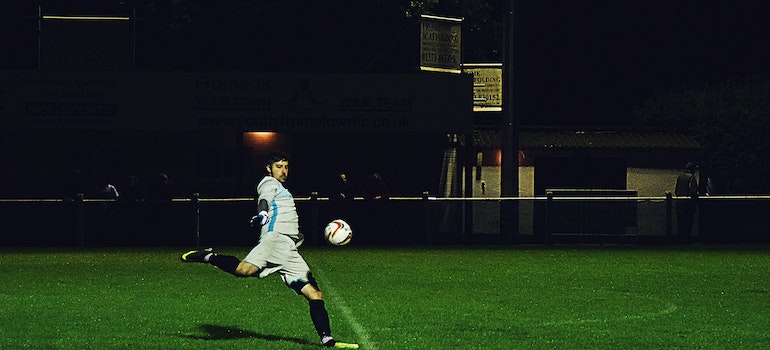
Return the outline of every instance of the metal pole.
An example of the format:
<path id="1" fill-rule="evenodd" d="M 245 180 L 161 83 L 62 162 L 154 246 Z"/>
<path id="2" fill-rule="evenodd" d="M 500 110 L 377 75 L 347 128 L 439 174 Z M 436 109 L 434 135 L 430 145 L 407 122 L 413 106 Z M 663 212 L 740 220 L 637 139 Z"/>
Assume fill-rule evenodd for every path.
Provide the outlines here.
<path id="1" fill-rule="evenodd" d="M 311 228 L 310 245 L 317 245 L 319 244 L 318 240 L 319 232 L 321 232 L 319 212 L 319 203 L 318 199 L 319 195 L 319 192 L 313 191 L 310 198 L 311 214 Z"/>
<path id="2" fill-rule="evenodd" d="M 133 5 L 131 10 L 132 10 L 130 21 L 130 28 L 131 32 L 130 36 L 131 48 L 130 46 L 131 64 L 131 69 L 132 71 L 136 70 L 136 37 L 137 33 L 136 16 L 137 12 L 136 9 L 136 5 Z"/>
<path id="3" fill-rule="evenodd" d="M 462 154 L 463 156 L 462 162 L 463 162 L 465 171 L 464 176 L 464 197 L 467 198 L 473 197 L 473 166 L 474 168 L 476 158 L 474 152 L 472 132 L 463 135 L 465 141 Z M 466 241 L 472 240 L 474 232 L 474 205 L 473 201 L 463 201 L 465 217 L 464 225 L 465 237 Z"/>
<path id="4" fill-rule="evenodd" d="M 543 241 L 543 243 L 549 244 L 552 242 L 553 220 L 553 196 L 554 196 L 553 192 L 549 191 L 546 195 L 547 199 L 546 202 L 545 217 L 545 221 L 544 225 L 545 229 Z"/>
<path id="5" fill-rule="evenodd" d="M 423 209 L 424 224 L 423 228 L 425 236 L 424 237 L 424 243 L 428 245 L 432 245 L 432 232 L 435 229 L 431 226 L 430 219 L 430 198 L 429 191 L 423 191 L 422 195 Z"/>
<path id="6" fill-rule="evenodd" d="M 501 197 L 518 197 L 519 187 L 518 158 L 518 146 L 519 142 L 518 123 L 516 116 L 516 97 L 517 93 L 515 69 L 516 42 L 514 28 L 516 12 L 514 0 L 504 0 L 506 9 L 504 41 L 503 46 L 504 56 L 502 84 L 503 98 L 503 117 L 500 129 L 501 135 L 501 151 L 502 155 L 501 174 Z M 519 225 L 519 218 L 518 201 L 503 201 L 500 206 L 501 214 L 501 233 L 511 240 L 518 237 Z"/>
<path id="7" fill-rule="evenodd" d="M 38 23 L 37 30 L 37 69 L 41 71 L 42 65 L 42 52 L 41 54 L 42 48 L 42 6 L 39 5 L 38 8 L 37 25 Z"/>
<path id="8" fill-rule="evenodd" d="M 76 226 L 77 244 L 79 248 L 85 248 L 85 218 L 84 197 L 84 193 L 78 193 L 75 199 L 76 215 Z"/>
<path id="9" fill-rule="evenodd" d="M 195 232 L 194 241 L 195 247 L 200 247 L 201 240 L 200 233 L 200 193 L 193 193 L 191 198 L 191 202 L 193 207 L 194 215 L 194 224 Z"/>
<path id="10" fill-rule="evenodd" d="M 673 197 L 671 192 L 666 192 L 665 213 L 666 236 L 665 240 L 667 244 L 671 242 L 672 235 L 673 215 Z"/>

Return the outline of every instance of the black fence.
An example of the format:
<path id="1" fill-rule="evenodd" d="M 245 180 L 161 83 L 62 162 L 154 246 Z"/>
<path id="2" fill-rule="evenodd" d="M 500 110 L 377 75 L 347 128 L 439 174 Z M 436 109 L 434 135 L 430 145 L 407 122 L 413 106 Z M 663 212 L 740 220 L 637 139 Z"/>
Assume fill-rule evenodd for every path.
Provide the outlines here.
<path id="1" fill-rule="evenodd" d="M 353 245 L 441 245 L 486 243 L 507 244 L 612 243 L 665 244 L 693 242 L 718 243 L 770 243 L 770 196 L 734 196 L 702 197 L 694 201 L 672 197 L 602 196 L 596 197 L 558 196 L 551 193 L 545 197 L 515 198 L 436 198 L 428 196 L 369 201 L 358 198 L 346 202 L 314 197 L 296 199 L 301 229 L 309 245 L 323 245 L 322 231 L 327 222 L 340 217 L 350 223 L 354 230 Z M 247 224 L 256 207 L 252 198 L 209 199 L 194 196 L 166 201 L 134 201 L 83 199 L 71 201 L 55 199 L 0 199 L 0 246 L 106 247 L 119 246 L 251 246 L 258 241 L 258 232 Z M 696 207 L 690 235 L 682 237 L 677 230 L 682 219 L 677 215 L 676 206 L 687 201 Z"/>

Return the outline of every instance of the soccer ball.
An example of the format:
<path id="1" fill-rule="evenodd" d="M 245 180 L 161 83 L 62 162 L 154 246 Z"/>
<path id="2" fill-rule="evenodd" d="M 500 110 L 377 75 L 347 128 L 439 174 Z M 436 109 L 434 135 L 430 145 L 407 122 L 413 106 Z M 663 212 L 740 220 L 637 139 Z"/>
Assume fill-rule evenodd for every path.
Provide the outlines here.
<path id="1" fill-rule="evenodd" d="M 341 246 L 349 243 L 353 235 L 351 226 L 342 219 L 336 219 L 327 224 L 324 230 L 324 235 L 327 241 L 333 245 Z"/>

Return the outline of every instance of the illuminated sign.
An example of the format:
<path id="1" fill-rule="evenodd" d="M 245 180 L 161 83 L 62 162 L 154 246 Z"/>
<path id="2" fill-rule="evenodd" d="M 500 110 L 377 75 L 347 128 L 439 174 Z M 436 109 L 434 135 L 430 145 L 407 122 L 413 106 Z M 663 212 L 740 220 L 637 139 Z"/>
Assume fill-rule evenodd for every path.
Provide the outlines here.
<path id="1" fill-rule="evenodd" d="M 477 64 L 463 64 L 463 72 L 473 75 L 474 112 L 502 111 L 502 98 L 503 94 L 502 79 L 502 63 L 479 63 Z"/>
<path id="2" fill-rule="evenodd" d="M 456 73 L 461 73 L 462 55 L 461 27 L 462 19 L 423 15 L 420 18 L 420 54 L 419 65 L 421 70 L 426 71 L 432 71 Z"/>

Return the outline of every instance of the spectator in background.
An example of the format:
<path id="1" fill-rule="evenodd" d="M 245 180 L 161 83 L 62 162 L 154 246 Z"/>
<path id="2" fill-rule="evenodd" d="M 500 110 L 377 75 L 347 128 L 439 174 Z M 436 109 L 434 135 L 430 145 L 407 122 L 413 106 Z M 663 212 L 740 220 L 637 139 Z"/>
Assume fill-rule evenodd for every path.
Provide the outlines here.
<path id="1" fill-rule="evenodd" d="M 150 240 L 144 240 L 148 234 L 143 228 L 143 224 L 147 221 L 143 208 L 142 203 L 144 199 L 144 193 L 138 177 L 133 175 L 125 178 L 120 187 L 120 196 L 117 202 L 118 206 L 116 218 L 117 222 L 115 230 L 120 233 L 116 239 L 123 245 L 128 245 L 137 243 L 146 244 Z"/>
<path id="2" fill-rule="evenodd" d="M 173 198 L 174 192 L 174 186 L 168 175 L 160 172 L 155 182 L 151 187 L 149 195 L 149 199 L 160 201 L 169 201 Z"/>
<path id="3" fill-rule="evenodd" d="M 353 200 L 353 195 L 351 191 L 351 187 L 346 174 L 343 172 L 338 175 L 337 180 L 335 187 L 334 192 L 331 198 L 339 200 Z"/>
<path id="4" fill-rule="evenodd" d="M 94 194 L 95 198 L 102 200 L 96 203 L 100 209 L 100 214 L 95 217 L 94 221 L 96 234 L 89 238 L 91 244 L 102 245 L 107 245 L 114 244 L 116 238 L 117 224 L 116 220 L 118 211 L 116 206 L 116 202 L 120 196 L 117 188 L 112 183 L 107 176 L 101 176 Z"/>
<path id="5" fill-rule="evenodd" d="M 375 172 L 371 175 L 370 180 L 367 186 L 366 191 L 366 199 L 371 200 L 385 200 L 389 199 L 390 194 L 389 189 L 385 182 L 382 178 L 380 174 Z"/>
<path id="6" fill-rule="evenodd" d="M 721 241 L 730 238 L 725 234 L 731 230 L 724 229 L 725 221 L 724 219 L 725 209 L 720 201 L 706 200 L 699 200 L 697 208 L 699 221 L 698 230 L 698 237 L 701 242 L 708 244 L 718 243 Z M 699 194 L 706 196 L 711 196 L 724 194 L 726 185 L 717 166 L 712 164 L 699 167 Z"/>
<path id="7" fill-rule="evenodd" d="M 120 195 L 116 187 L 110 181 L 105 178 L 101 183 L 97 197 L 103 199 L 119 199 Z"/>
<path id="8" fill-rule="evenodd" d="M 144 195 L 139 182 L 139 178 L 136 176 L 128 176 L 126 180 L 125 186 L 121 190 L 122 193 L 121 200 L 132 203 L 140 201 L 144 199 Z"/>
<path id="9" fill-rule="evenodd" d="M 690 241 L 692 235 L 694 219 L 697 207 L 698 187 L 698 182 L 695 175 L 697 168 L 695 163 L 690 162 L 686 164 L 682 173 L 677 177 L 675 191 L 676 197 L 685 198 L 676 201 L 676 211 L 678 227 L 677 232 L 678 238 L 682 243 L 686 243 Z"/>
<path id="10" fill-rule="evenodd" d="M 79 169 L 71 169 L 65 181 L 64 188 L 64 199 L 71 201 L 78 199 L 79 195 L 85 193 L 81 172 Z"/>
<path id="11" fill-rule="evenodd" d="M 723 192 L 724 187 L 723 180 L 718 169 L 714 166 L 705 166 L 699 168 L 700 180 L 701 180 L 699 193 L 700 193 L 706 196 L 717 195 Z"/>
<path id="12" fill-rule="evenodd" d="M 388 234 L 386 229 L 388 220 L 388 207 L 386 202 L 389 198 L 390 194 L 389 189 L 379 173 L 374 172 L 370 177 L 365 192 L 365 198 L 368 202 L 365 206 L 366 213 L 363 228 L 359 233 L 366 232 L 363 236 L 359 235 L 359 242 L 363 238 L 368 243 L 378 244 L 383 243 L 392 238 L 392 234 Z"/>
<path id="13" fill-rule="evenodd" d="M 152 228 L 146 230 L 147 234 L 153 236 L 156 244 L 160 242 L 176 242 L 181 241 L 184 232 L 178 228 L 178 220 L 175 216 L 172 199 L 176 192 L 174 184 L 166 173 L 159 173 L 149 187 L 147 195 L 147 200 L 144 206 L 148 211 L 147 215 L 150 221 L 154 223 Z"/>

